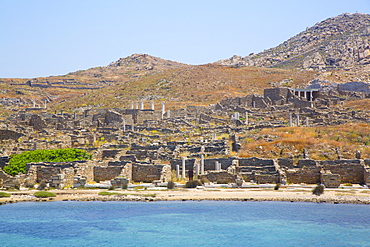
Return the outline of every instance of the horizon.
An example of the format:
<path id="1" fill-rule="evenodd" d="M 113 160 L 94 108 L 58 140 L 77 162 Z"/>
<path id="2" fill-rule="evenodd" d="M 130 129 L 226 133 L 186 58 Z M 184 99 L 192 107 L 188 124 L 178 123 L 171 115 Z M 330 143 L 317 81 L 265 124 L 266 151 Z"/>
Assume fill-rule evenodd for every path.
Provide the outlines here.
<path id="1" fill-rule="evenodd" d="M 80 70 L 85 70 L 93 67 L 106 66 L 110 63 L 133 54 L 146 54 L 164 59 L 192 65 L 206 64 L 229 58 L 234 55 L 245 56 L 275 47 L 290 38 L 321 21 L 345 13 L 370 13 L 370 5 L 367 0 L 355 0 L 350 2 L 343 0 L 317 1 L 304 2 L 284 0 L 277 2 L 270 0 L 261 2 L 234 0 L 229 2 L 205 0 L 199 1 L 176 2 L 165 0 L 154 2 L 147 0 L 134 1 L 130 0 L 123 1 L 113 0 L 102 2 L 95 0 L 91 1 L 83 0 L 76 2 L 70 0 L 50 2 L 43 0 L 28 1 L 27 0 L 0 2 L 0 20 L 7 24 L 0 27 L 1 32 L 4 36 L 0 41 L 0 78 L 31 78 L 63 75 Z"/>

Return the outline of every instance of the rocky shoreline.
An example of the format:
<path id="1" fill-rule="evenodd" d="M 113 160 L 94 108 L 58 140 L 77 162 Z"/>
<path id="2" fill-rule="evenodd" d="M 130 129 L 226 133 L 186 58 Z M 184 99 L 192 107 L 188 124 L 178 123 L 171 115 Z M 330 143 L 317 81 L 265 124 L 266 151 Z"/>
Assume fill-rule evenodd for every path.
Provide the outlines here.
<path id="1" fill-rule="evenodd" d="M 278 191 L 262 189 L 220 189 L 210 190 L 188 189 L 180 189 L 176 190 L 170 190 L 126 191 L 121 190 L 117 191 L 97 190 L 56 190 L 52 192 L 58 196 L 46 198 L 38 198 L 33 195 L 34 191 L 16 192 L 11 192 L 12 197 L 4 198 L 0 198 L 0 206 L 8 203 L 29 202 L 71 201 L 133 201 L 144 202 L 167 201 L 242 201 L 249 202 L 272 201 L 300 202 L 344 204 L 370 204 L 370 192 L 363 190 L 330 190 L 319 196 L 313 195 L 311 191 L 305 190 L 290 191 L 288 190 L 278 190 Z M 102 191 L 114 193 L 116 195 L 98 195 Z"/>

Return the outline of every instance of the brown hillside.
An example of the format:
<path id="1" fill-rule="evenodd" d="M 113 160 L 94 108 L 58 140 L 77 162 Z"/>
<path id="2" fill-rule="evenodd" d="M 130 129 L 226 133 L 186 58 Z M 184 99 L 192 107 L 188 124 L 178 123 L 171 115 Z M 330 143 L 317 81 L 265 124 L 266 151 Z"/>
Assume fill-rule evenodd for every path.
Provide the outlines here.
<path id="1" fill-rule="evenodd" d="M 129 107 L 130 101 L 147 100 L 153 100 L 157 102 L 164 100 L 176 108 L 182 107 L 186 104 L 199 105 L 207 105 L 211 103 L 216 103 L 222 99 L 256 93 L 262 94 L 264 88 L 271 87 L 273 82 L 279 82 L 285 79 L 292 79 L 291 86 L 305 84 L 314 78 L 314 73 L 310 72 L 300 72 L 288 70 L 249 67 L 239 68 L 232 68 L 211 64 L 206 65 L 194 66 L 187 66 L 183 68 L 169 69 L 153 74 L 145 75 L 140 78 L 131 80 L 102 88 L 102 89 L 91 91 L 85 95 L 73 101 L 66 101 L 57 107 L 69 109 L 83 106 L 106 107 Z"/>

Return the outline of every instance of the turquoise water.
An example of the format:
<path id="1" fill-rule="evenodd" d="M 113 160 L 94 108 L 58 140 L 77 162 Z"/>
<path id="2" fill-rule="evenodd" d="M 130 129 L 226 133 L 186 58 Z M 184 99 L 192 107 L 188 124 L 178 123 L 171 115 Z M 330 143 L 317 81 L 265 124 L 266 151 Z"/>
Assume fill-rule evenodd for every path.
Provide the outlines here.
<path id="1" fill-rule="evenodd" d="M 31 202 L 27 203 L 7 204 L 0 207 L 0 246 L 370 246 L 370 205 L 332 204 L 277 202 L 247 202 L 187 201 L 185 202 L 51 202 L 39 203 Z"/>

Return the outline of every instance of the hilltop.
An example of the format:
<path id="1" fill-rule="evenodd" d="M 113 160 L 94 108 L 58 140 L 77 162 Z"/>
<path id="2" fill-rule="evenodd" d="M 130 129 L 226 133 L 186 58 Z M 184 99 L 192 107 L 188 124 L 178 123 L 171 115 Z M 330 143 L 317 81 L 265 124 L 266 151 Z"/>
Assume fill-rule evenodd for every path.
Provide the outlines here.
<path id="1" fill-rule="evenodd" d="M 370 64 L 370 15 L 357 13 L 351 14 L 346 13 L 335 17 L 327 19 L 318 23 L 275 47 L 256 54 L 251 54 L 245 57 L 237 56 L 236 55 L 228 59 L 218 61 L 219 64 L 230 66 L 255 66 L 262 67 L 308 69 L 321 70 L 346 69 L 356 67 L 361 67 Z"/>

